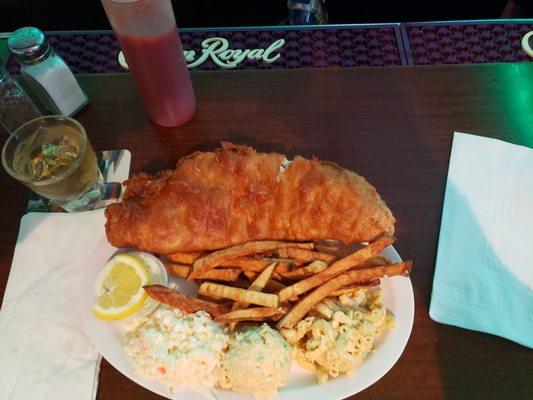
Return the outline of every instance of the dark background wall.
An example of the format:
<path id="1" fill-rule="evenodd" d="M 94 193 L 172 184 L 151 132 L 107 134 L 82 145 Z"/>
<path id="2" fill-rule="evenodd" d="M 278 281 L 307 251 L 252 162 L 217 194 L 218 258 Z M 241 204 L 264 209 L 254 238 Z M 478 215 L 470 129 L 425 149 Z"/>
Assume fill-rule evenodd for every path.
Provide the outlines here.
<path id="1" fill-rule="evenodd" d="M 325 0 L 331 23 L 398 22 L 467 19 L 499 18 L 509 0 L 394 0 Z M 23 25 L 33 25 L 45 30 L 109 29 L 109 25 L 99 0 L 0 0 L 0 31 L 11 31 Z M 287 16 L 286 0 L 232 0 L 228 1 L 212 0 L 174 0 L 174 9 L 179 26 L 184 27 L 256 26 L 267 25 L 276 25 Z M 521 17 L 533 17 L 529 12 L 518 5 L 518 13 L 512 16 Z M 531 4 L 533 0 L 513 0 L 518 3 Z"/>

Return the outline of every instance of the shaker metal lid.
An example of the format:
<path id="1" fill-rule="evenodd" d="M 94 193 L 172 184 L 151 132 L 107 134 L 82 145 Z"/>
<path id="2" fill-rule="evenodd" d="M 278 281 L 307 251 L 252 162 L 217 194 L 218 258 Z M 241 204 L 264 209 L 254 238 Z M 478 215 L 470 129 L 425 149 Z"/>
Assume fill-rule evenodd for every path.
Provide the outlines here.
<path id="1" fill-rule="evenodd" d="M 34 62 L 46 55 L 49 49 L 49 45 L 46 41 L 44 33 L 36 27 L 23 27 L 12 33 L 8 38 L 8 47 L 11 53 L 22 63 Z"/>

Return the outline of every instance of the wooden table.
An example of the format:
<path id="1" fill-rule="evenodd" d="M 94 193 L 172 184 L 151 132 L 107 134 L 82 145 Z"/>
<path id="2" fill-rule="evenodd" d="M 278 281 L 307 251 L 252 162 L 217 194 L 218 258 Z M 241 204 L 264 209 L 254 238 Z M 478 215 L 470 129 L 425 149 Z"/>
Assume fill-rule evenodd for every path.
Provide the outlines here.
<path id="1" fill-rule="evenodd" d="M 198 112 L 192 121 L 183 127 L 172 129 L 157 127 L 148 121 L 128 75 L 81 76 L 81 80 L 92 102 L 77 118 L 85 125 L 95 149 L 129 149 L 133 154 L 132 171 L 153 171 L 173 167 L 178 158 L 196 150 L 215 148 L 221 139 L 252 145 L 261 150 L 273 150 L 334 161 L 363 175 L 378 188 L 397 218 L 397 249 L 404 258 L 415 260 L 412 276 L 416 303 L 416 314 L 411 338 L 400 360 L 380 381 L 358 395 L 357 399 L 406 399 L 479 398 L 520 399 L 533 398 L 533 351 L 498 337 L 438 324 L 429 319 L 428 313 L 444 189 L 453 130 L 482 134 L 533 147 L 533 64 L 495 64 L 491 65 L 258 71 L 229 71 L 197 72 L 192 74 L 199 101 Z M 0 212 L 0 296 L 5 288 L 20 220 L 26 206 L 28 192 L 2 171 L 0 177 L 2 192 Z M 98 399 L 145 399 L 158 397 L 123 377 L 104 361 L 100 376 Z"/>

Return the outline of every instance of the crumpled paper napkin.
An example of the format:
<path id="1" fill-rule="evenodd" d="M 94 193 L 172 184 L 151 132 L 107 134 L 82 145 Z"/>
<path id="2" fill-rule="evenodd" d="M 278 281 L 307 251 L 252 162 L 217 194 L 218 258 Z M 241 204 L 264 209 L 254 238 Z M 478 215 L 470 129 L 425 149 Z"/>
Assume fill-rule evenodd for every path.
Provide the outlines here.
<path id="1" fill-rule="evenodd" d="M 103 237 L 105 220 L 103 209 L 70 214 L 64 213 L 29 213 L 22 218 L 21 225 L 11 269 L 0 313 L 0 400 L 72 400 L 94 400 L 97 392 L 100 357 L 82 329 L 81 305 L 79 299 L 83 270 L 94 248 Z"/>

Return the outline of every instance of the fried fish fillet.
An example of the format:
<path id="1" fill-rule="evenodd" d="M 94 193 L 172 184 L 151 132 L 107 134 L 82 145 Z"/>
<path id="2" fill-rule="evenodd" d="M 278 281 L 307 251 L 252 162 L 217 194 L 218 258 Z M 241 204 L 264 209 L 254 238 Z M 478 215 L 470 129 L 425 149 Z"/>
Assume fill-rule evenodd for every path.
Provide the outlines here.
<path id="1" fill-rule="evenodd" d="M 109 242 L 116 247 L 134 247 L 140 250 L 168 254 L 191 251 L 214 250 L 254 240 L 280 240 L 305 241 L 328 238 L 348 243 L 371 241 L 383 232 L 394 233 L 394 217 L 373 186 L 362 177 L 333 163 L 320 161 L 315 158 L 309 160 L 298 156 L 291 162 L 282 154 L 257 152 L 249 147 L 223 142 L 221 149 L 213 152 L 196 152 L 180 160 L 175 170 L 167 170 L 152 176 L 143 173 L 137 174 L 127 181 L 124 202 L 109 205 L 105 213 L 107 218 L 106 231 Z"/>

